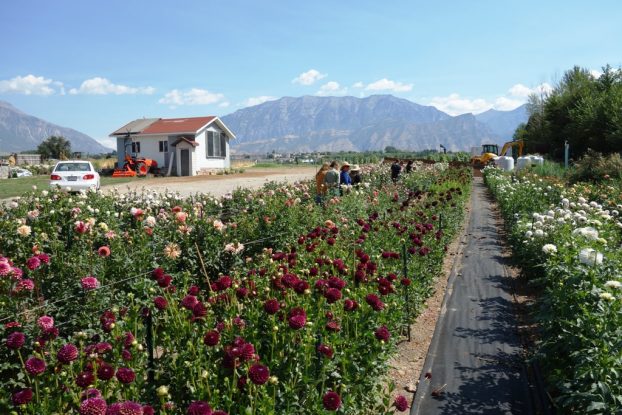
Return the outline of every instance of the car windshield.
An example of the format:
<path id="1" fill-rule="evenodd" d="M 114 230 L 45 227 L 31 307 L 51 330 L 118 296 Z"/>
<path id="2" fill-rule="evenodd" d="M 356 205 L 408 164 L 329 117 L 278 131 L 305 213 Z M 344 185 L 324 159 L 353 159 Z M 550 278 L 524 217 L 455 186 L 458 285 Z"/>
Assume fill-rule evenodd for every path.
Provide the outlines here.
<path id="1" fill-rule="evenodd" d="M 55 171 L 58 172 L 78 172 L 91 171 L 89 163 L 60 163 L 56 166 Z"/>

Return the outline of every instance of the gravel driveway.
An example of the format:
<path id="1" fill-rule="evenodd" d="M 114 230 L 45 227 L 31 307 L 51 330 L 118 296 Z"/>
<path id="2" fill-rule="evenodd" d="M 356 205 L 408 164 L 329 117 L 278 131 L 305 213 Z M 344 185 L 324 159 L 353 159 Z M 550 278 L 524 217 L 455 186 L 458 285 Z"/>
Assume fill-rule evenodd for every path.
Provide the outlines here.
<path id="1" fill-rule="evenodd" d="M 142 179 L 116 185 L 101 186 L 105 194 L 109 190 L 116 189 L 122 193 L 146 190 L 162 192 L 169 191 L 179 192 L 184 197 L 199 193 L 208 193 L 217 197 L 224 195 L 240 187 L 256 189 L 271 181 L 290 183 L 312 179 L 318 168 L 307 166 L 302 166 L 298 168 L 254 168 L 238 174 L 228 175 L 195 176 L 189 177 L 163 177 Z"/>

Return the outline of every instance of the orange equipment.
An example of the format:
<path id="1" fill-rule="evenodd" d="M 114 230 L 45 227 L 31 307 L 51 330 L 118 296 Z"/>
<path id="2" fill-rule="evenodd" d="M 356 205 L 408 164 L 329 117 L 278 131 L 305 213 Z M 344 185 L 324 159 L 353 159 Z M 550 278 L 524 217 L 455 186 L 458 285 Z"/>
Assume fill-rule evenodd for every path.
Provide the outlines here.
<path id="1" fill-rule="evenodd" d="M 137 176 L 142 177 L 146 176 L 149 172 L 155 170 L 158 166 L 157 161 L 143 157 L 139 158 L 126 153 L 125 157 L 125 161 L 123 167 L 115 169 L 113 173 L 112 177 L 133 177 Z"/>

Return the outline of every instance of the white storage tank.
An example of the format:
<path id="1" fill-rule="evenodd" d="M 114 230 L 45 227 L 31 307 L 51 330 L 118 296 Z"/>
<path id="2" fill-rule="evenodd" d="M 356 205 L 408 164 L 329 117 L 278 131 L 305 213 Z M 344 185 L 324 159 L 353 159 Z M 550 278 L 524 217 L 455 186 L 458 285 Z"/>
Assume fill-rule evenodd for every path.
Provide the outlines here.
<path id="1" fill-rule="evenodd" d="M 529 156 L 522 156 L 517 158 L 516 169 L 519 170 L 520 170 L 531 165 L 531 160 Z"/>
<path id="2" fill-rule="evenodd" d="M 502 157 L 498 157 L 495 161 L 495 164 L 501 169 L 505 171 L 513 171 L 514 169 L 514 160 L 512 157 L 506 156 L 500 156 Z"/>
<path id="3" fill-rule="evenodd" d="M 531 157 L 531 165 L 534 166 L 542 166 L 544 161 L 543 156 L 533 155 L 529 157 Z"/>

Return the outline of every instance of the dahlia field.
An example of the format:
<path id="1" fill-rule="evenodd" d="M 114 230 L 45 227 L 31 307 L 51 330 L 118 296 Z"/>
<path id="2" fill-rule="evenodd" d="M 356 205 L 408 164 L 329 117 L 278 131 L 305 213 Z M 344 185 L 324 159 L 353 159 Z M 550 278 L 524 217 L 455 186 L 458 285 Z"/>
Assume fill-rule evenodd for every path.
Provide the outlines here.
<path id="1" fill-rule="evenodd" d="M 550 179 L 529 175 L 516 178 L 493 168 L 485 168 L 485 179 L 496 198 L 509 229 L 513 255 L 530 278 L 541 289 L 537 299 L 538 312 L 536 318 L 540 332 L 536 358 L 546 374 L 555 401 L 563 413 L 606 414 L 622 412 L 622 223 L 620 215 L 622 211 L 622 195 L 619 181 L 606 181 L 600 185 L 586 184 L 568 185 L 558 179 Z"/>
<path id="2" fill-rule="evenodd" d="M 0 412 L 31 414 L 316 414 L 336 412 L 346 414 L 384 414 L 409 408 L 404 396 L 390 402 L 386 363 L 429 294 L 432 281 L 438 275 L 447 245 L 462 221 L 471 178 L 468 169 L 439 164 L 424 166 L 392 185 L 387 167 L 366 168 L 364 185 L 318 206 L 314 201 L 313 184 L 279 185 L 272 183 L 258 191 L 240 190 L 218 200 L 201 194 L 184 200 L 173 194 L 72 194 L 35 190 L 0 211 L 0 338 Z"/>

